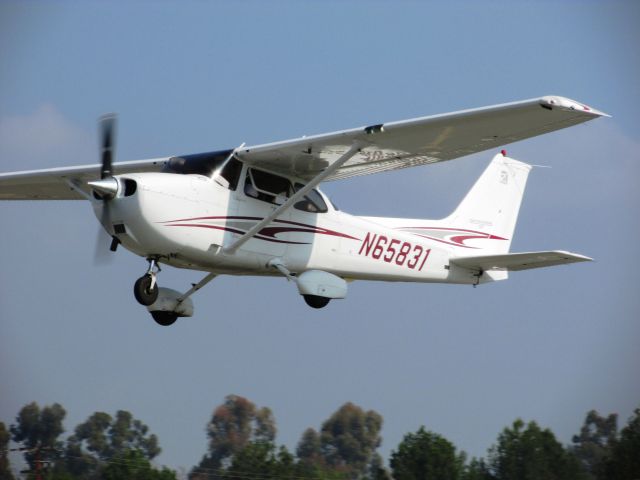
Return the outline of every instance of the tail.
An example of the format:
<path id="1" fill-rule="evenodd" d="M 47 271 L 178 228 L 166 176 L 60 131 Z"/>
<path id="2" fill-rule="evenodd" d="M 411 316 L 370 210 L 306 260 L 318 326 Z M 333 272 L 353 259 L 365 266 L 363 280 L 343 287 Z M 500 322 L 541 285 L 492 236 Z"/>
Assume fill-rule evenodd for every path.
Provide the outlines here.
<path id="1" fill-rule="evenodd" d="M 452 229 L 469 232 L 469 241 L 461 245 L 465 246 L 471 246 L 482 249 L 484 253 L 500 254 L 509 252 L 527 179 L 532 166 L 506 156 L 506 151 L 496 155 L 468 193 L 452 214 L 440 222 Z M 461 243 L 465 241 L 463 237 Z"/>
<path id="2" fill-rule="evenodd" d="M 456 268 L 461 269 L 449 280 L 455 283 L 468 283 L 471 278 L 474 284 L 507 279 L 509 271 L 515 271 L 587 261 L 593 260 L 586 256 L 560 250 L 518 253 L 509 253 L 511 243 L 531 166 L 506 156 L 504 151 L 494 158 L 452 214 L 443 219 L 435 221 L 415 219 L 383 218 L 365 217 L 394 229 L 430 239 L 454 247 L 449 261 L 450 273 Z"/>

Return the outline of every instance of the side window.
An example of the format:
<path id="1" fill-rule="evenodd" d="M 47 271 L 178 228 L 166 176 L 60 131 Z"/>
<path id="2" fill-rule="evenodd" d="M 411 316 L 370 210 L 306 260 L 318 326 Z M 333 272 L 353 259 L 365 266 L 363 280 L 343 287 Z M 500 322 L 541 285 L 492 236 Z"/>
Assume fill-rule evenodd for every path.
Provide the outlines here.
<path id="1" fill-rule="evenodd" d="M 303 199 L 294 204 L 294 208 L 302 211 L 314 213 L 326 213 L 328 210 L 327 206 L 324 200 L 317 190 L 313 189 L 305 195 Z M 301 184 L 296 184 L 295 187 L 296 191 L 300 190 L 304 186 Z"/>
<path id="2" fill-rule="evenodd" d="M 292 192 L 292 186 L 288 179 L 266 172 L 250 168 L 247 171 L 244 190 L 246 195 L 263 201 L 279 205 L 284 203 L 288 199 Z"/>

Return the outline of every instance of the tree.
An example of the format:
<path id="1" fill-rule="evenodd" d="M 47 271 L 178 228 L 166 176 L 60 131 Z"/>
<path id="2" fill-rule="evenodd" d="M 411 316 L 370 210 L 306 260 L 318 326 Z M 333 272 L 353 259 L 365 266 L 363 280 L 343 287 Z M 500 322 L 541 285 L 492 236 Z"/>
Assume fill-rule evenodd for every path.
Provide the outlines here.
<path id="1" fill-rule="evenodd" d="M 147 426 L 139 420 L 135 419 L 130 412 L 119 410 L 114 417 L 104 412 L 95 412 L 87 420 L 76 427 L 73 435 L 69 437 L 65 451 L 65 469 L 71 474 L 85 478 L 100 476 L 108 461 L 117 458 L 122 458 L 132 452 L 136 452 L 136 456 L 141 456 L 148 461 L 153 459 L 161 452 L 156 435 L 150 434 Z"/>
<path id="2" fill-rule="evenodd" d="M 324 463 L 322 455 L 320 437 L 316 430 L 312 428 L 307 428 L 303 434 L 297 446 L 296 455 L 301 463 L 307 465 L 319 465 Z"/>
<path id="3" fill-rule="evenodd" d="M 455 447 L 452 443 L 440 435 L 426 430 L 422 426 L 417 432 L 405 435 L 397 450 L 392 453 L 390 463 L 393 479 L 398 480 L 416 480 L 420 479 L 439 480 L 454 480 L 459 478 L 463 470 L 464 456 L 457 455 Z"/>
<path id="4" fill-rule="evenodd" d="M 640 478 L 640 408 L 637 408 L 625 427 L 621 430 L 619 439 L 613 441 L 609 456 L 605 460 L 600 478 L 605 479 L 632 480 Z"/>
<path id="5" fill-rule="evenodd" d="M 311 478 L 334 479 L 345 479 L 344 473 L 331 466 L 327 465 L 322 453 L 320 434 L 314 428 L 307 428 L 303 434 L 296 448 L 296 455 L 298 459 L 296 470 L 298 476 Z"/>
<path id="6" fill-rule="evenodd" d="M 295 465 L 293 457 L 283 445 L 278 450 L 273 442 L 257 441 L 249 443 L 233 457 L 232 463 L 226 470 L 224 477 L 229 478 L 241 478 L 249 475 L 253 475 L 283 479 L 295 477 Z"/>
<path id="7" fill-rule="evenodd" d="M 209 439 L 209 451 L 202 459 L 199 465 L 192 470 L 189 478 L 198 478 L 198 472 L 209 472 L 223 469 L 231 465 L 234 457 L 252 442 L 272 443 L 276 434 L 275 420 L 270 409 L 266 408 L 257 408 L 255 404 L 243 397 L 235 395 L 230 395 L 225 398 L 225 402 L 214 410 L 211 421 L 207 424 L 207 435 Z"/>
<path id="8" fill-rule="evenodd" d="M 580 461 L 590 478 L 594 479 L 598 477 L 599 473 L 603 466 L 603 461 L 607 455 L 611 446 L 615 442 L 617 435 L 617 414 L 612 414 L 607 417 L 600 416 L 597 411 L 591 410 L 587 414 L 583 425 L 578 435 L 574 435 L 572 439 L 574 445 L 572 449 L 573 453 Z"/>
<path id="9" fill-rule="evenodd" d="M 348 402 L 342 406 L 327 420 L 323 423 L 320 433 L 320 442 L 321 452 L 324 462 L 328 465 L 346 473 L 353 478 L 357 478 L 366 474 L 375 458 L 375 452 L 381 442 L 380 432 L 382 425 L 382 417 L 376 412 L 371 410 L 366 412 L 352 403 Z"/>
<path id="10" fill-rule="evenodd" d="M 389 472 L 385 466 L 382 458 L 379 454 L 375 453 L 370 463 L 369 468 L 368 478 L 371 480 L 391 480 L 391 476 Z"/>
<path id="11" fill-rule="evenodd" d="M 526 426 L 522 420 L 518 419 L 513 424 L 511 428 L 505 428 L 499 435 L 497 444 L 489 449 L 489 468 L 491 473 L 496 480 L 531 480 L 543 478 L 547 480 L 563 480 L 584 479 L 585 475 L 577 459 L 560 444 L 550 430 L 546 429 L 542 430 L 535 422 L 530 422 Z"/>
<path id="12" fill-rule="evenodd" d="M 32 470 L 40 469 L 43 464 L 53 462 L 59 458 L 63 443 L 57 439 L 64 431 L 62 423 L 66 412 L 60 404 L 56 403 L 41 409 L 36 402 L 32 402 L 21 409 L 16 418 L 16 424 L 10 426 L 10 431 L 14 441 L 21 444 L 25 450 L 24 457 Z"/>
<path id="13" fill-rule="evenodd" d="M 147 454 L 139 450 L 134 449 L 121 452 L 107 463 L 100 475 L 101 480 L 118 480 L 122 479 L 133 480 L 176 480 L 176 476 L 175 472 L 164 467 L 160 470 L 153 467 L 149 461 Z"/>
<path id="14" fill-rule="evenodd" d="M 478 459 L 474 457 L 468 464 L 464 466 L 463 472 L 461 478 L 463 480 L 493 480 L 493 477 L 490 472 L 488 467 L 483 459 Z"/>
<path id="15" fill-rule="evenodd" d="M 11 471 L 8 456 L 8 451 L 10 438 L 10 434 L 3 422 L 0 422 L 0 480 L 14 480 L 14 477 Z"/>

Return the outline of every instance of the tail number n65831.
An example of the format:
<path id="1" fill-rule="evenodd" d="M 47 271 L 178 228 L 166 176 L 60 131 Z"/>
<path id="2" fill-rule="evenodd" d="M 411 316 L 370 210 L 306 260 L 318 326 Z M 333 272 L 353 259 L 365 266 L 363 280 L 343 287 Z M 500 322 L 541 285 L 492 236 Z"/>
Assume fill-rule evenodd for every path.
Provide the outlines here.
<path id="1" fill-rule="evenodd" d="M 420 271 L 422 270 L 430 253 L 431 249 L 424 249 L 421 245 L 386 237 L 388 236 L 367 233 L 359 251 L 359 255 L 368 256 L 374 259 Z"/>

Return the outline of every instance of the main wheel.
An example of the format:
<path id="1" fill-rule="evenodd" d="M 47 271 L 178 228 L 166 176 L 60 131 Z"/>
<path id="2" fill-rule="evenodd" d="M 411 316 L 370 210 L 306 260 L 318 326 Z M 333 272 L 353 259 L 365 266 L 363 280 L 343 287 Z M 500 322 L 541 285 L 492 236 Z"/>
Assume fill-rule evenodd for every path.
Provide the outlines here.
<path id="1" fill-rule="evenodd" d="M 178 316 L 175 312 L 159 311 L 152 311 L 151 314 L 156 323 L 162 326 L 169 326 L 173 324 L 177 320 Z"/>
<path id="2" fill-rule="evenodd" d="M 157 283 L 151 289 L 152 279 L 151 275 L 144 275 L 137 280 L 134 285 L 134 295 L 136 299 L 141 305 L 146 306 L 152 305 L 158 298 L 159 290 Z"/>
<path id="3" fill-rule="evenodd" d="M 304 300 L 310 307 L 318 309 L 325 307 L 330 301 L 330 298 L 314 295 L 303 295 Z"/>

